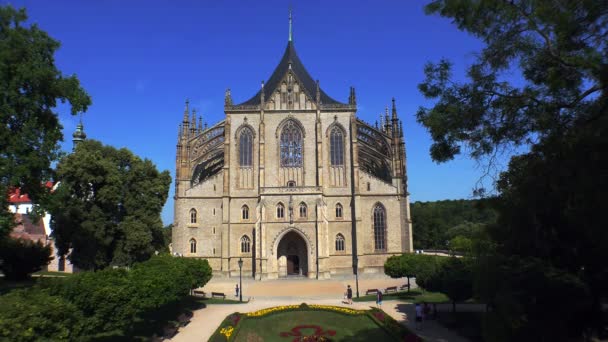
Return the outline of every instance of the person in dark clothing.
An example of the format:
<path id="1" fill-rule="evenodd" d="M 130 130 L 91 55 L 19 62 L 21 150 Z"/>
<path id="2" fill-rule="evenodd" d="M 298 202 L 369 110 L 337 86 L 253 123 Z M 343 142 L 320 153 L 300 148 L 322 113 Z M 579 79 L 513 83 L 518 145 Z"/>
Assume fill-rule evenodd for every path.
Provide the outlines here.
<path id="1" fill-rule="evenodd" d="M 351 304 L 352 306 L 352 290 L 349 284 L 347 287 L 347 298 L 348 304 Z"/>
<path id="2" fill-rule="evenodd" d="M 382 304 L 383 296 L 381 291 L 377 291 L 377 298 L 376 302 L 377 306 L 381 306 Z"/>
<path id="3" fill-rule="evenodd" d="M 239 295 L 239 286 L 237 282 L 235 289 L 236 295 L 234 296 L 238 297 Z"/>

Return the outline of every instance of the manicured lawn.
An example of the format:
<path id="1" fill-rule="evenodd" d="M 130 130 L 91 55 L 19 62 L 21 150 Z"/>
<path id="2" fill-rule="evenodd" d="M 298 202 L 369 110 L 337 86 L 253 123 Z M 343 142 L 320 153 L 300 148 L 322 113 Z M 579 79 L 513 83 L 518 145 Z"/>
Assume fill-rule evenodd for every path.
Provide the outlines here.
<path id="1" fill-rule="evenodd" d="M 242 322 L 234 341 L 293 341 L 299 332 L 304 336 L 309 336 L 315 334 L 315 330 L 322 329 L 322 335 L 327 337 L 334 341 L 346 340 L 351 341 L 395 341 L 395 339 L 366 315 L 349 316 L 331 312 L 319 311 L 288 311 L 254 319 L 247 319 Z M 289 334 L 283 338 L 280 333 Z M 308 326 L 297 330 L 298 326 Z M 335 335 L 331 336 L 331 331 L 335 331 Z"/>
<path id="2" fill-rule="evenodd" d="M 50 271 L 40 271 L 32 274 L 33 277 L 42 276 L 48 276 L 67 277 L 71 276 L 75 273 L 58 272 Z"/>
<path id="3" fill-rule="evenodd" d="M 196 301 L 202 304 L 210 305 L 213 304 L 245 304 L 249 302 L 245 300 L 243 302 L 239 302 L 239 300 L 230 299 L 210 298 L 196 298 Z"/>
<path id="4" fill-rule="evenodd" d="M 390 300 L 402 300 L 415 303 L 421 303 L 425 302 L 430 303 L 448 303 L 449 301 L 448 297 L 442 293 L 416 290 L 412 290 L 408 293 L 407 291 L 385 294 L 383 294 L 383 301 Z M 368 295 L 366 296 L 361 296 L 358 298 L 353 298 L 353 301 L 357 302 L 372 301 L 376 302 L 376 295 Z"/>

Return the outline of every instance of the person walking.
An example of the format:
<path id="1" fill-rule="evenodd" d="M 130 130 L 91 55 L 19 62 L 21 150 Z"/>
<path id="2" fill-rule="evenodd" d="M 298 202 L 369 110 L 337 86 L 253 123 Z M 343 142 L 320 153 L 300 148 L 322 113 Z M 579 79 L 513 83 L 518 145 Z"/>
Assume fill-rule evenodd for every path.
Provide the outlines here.
<path id="1" fill-rule="evenodd" d="M 237 282 L 235 289 L 236 295 L 234 296 L 238 297 L 239 295 L 239 286 Z"/>
<path id="2" fill-rule="evenodd" d="M 422 330 L 423 314 L 423 310 L 421 305 L 419 304 L 421 303 L 416 303 L 415 308 L 415 316 L 416 314 L 415 321 L 415 326 L 417 330 Z"/>
<path id="3" fill-rule="evenodd" d="M 352 290 L 350 286 L 351 285 L 347 285 L 347 298 L 348 304 L 352 305 L 353 304 L 352 301 Z"/>
<path id="4" fill-rule="evenodd" d="M 377 298 L 376 303 L 378 307 L 381 307 L 383 298 L 383 296 L 381 291 L 377 291 Z"/>

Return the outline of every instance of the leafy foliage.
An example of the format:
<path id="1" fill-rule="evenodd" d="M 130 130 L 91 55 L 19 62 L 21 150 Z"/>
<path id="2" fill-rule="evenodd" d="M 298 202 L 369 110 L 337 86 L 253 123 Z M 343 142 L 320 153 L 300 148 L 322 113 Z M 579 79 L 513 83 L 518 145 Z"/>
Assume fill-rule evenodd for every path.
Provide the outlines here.
<path id="1" fill-rule="evenodd" d="M 45 246 L 40 242 L 34 242 L 30 240 L 7 238 L 0 240 L 0 269 L 6 278 L 10 280 L 23 280 L 28 278 L 30 274 L 39 271 L 52 260 L 50 246 Z"/>
<path id="2" fill-rule="evenodd" d="M 57 175 L 61 183 L 53 194 L 53 200 L 51 209 L 53 233 L 60 253 L 67 253 L 71 247 L 70 260 L 81 269 L 99 269 L 112 265 L 123 266 L 146 260 L 163 246 L 163 229 L 160 213 L 166 200 L 171 179 L 168 171 L 158 172 L 150 160 L 142 160 L 126 149 L 116 149 L 93 140 L 88 140 L 79 144 L 74 153 L 62 159 L 57 168 Z"/>
<path id="3" fill-rule="evenodd" d="M 62 140 L 61 126 L 55 108 L 59 102 L 70 102 L 72 114 L 85 111 L 91 103 L 91 99 L 80 85 L 76 76 L 65 77 L 55 66 L 54 55 L 60 44 L 50 37 L 35 24 L 23 25 L 28 18 L 24 9 L 17 10 L 10 6 L 0 6 L 0 122 L 0 140 L 2 144 L 0 151 L 0 195 L 0 234 L 0 238 L 5 238 L 13 224 L 12 215 L 8 210 L 7 194 L 10 188 L 19 187 L 36 203 L 43 203 L 47 190 L 42 186 L 43 182 L 52 179 L 51 163 L 59 157 L 59 147 L 58 142 Z"/>
<path id="4" fill-rule="evenodd" d="M 427 78 L 419 87 L 424 95 L 438 101 L 433 108 L 420 108 L 417 119 L 428 128 L 434 141 L 430 154 L 436 162 L 450 160 L 465 146 L 474 159 L 493 158 L 506 147 L 528 144 L 529 152 L 513 157 L 506 172 L 501 174 L 497 184 L 500 195 L 497 201 L 498 221 L 487 230 L 489 240 L 479 249 L 475 267 L 475 288 L 478 295 L 494 307 L 487 320 L 485 335 L 492 340 L 575 340 L 603 326 L 601 300 L 608 295 L 608 270 L 606 265 L 608 236 L 603 215 L 608 209 L 604 196 L 608 187 L 603 166 L 608 158 L 608 5 L 606 1 L 508 1 L 436 0 L 427 5 L 427 11 L 449 18 L 460 28 L 483 40 L 485 46 L 468 72 L 468 83 L 457 82 L 451 78 L 451 67 L 448 61 L 426 65 Z"/>
<path id="5" fill-rule="evenodd" d="M 496 213 L 492 206 L 492 200 L 449 200 L 429 202 L 415 202 L 411 204 L 411 215 L 413 224 L 414 240 L 414 249 L 446 249 L 450 246 L 446 243 L 457 235 L 459 235 L 470 238 L 486 224 L 495 222 L 496 218 Z"/>
<path id="6" fill-rule="evenodd" d="M 35 289 L 15 290 L 6 295 L 0 296 L 0 339 L 19 342 L 47 340 L 58 341 L 75 341 L 81 335 L 83 327 L 83 318 L 81 313 L 74 305 L 59 297 L 49 295 L 48 292 Z"/>
<path id="7" fill-rule="evenodd" d="M 473 280 L 472 269 L 470 263 L 467 259 L 463 258 L 451 257 L 442 262 L 435 272 L 429 273 L 423 283 L 426 290 L 445 293 L 453 303 L 455 312 L 455 302 L 470 299 L 473 295 Z"/>
<path id="8" fill-rule="evenodd" d="M 128 335 L 133 332 L 139 322 L 156 319 L 167 308 L 188 296 L 191 289 L 205 285 L 211 278 L 211 268 L 206 260 L 181 258 L 165 255 L 153 257 L 148 261 L 134 265 L 133 269 L 106 269 L 94 272 L 90 271 L 79 273 L 65 279 L 43 279 L 34 290 L 51 295 L 44 300 L 62 300 L 72 305 L 79 315 L 81 340 L 109 338 Z M 33 307 L 31 314 L 37 315 L 39 308 Z"/>

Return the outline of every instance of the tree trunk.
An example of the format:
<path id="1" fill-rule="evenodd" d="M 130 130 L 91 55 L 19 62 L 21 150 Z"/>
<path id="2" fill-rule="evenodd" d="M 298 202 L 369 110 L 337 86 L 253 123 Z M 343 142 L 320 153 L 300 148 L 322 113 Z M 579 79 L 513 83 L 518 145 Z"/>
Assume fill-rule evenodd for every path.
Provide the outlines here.
<path id="1" fill-rule="evenodd" d="M 408 294 L 410 291 L 410 277 L 407 277 L 407 282 Z"/>

